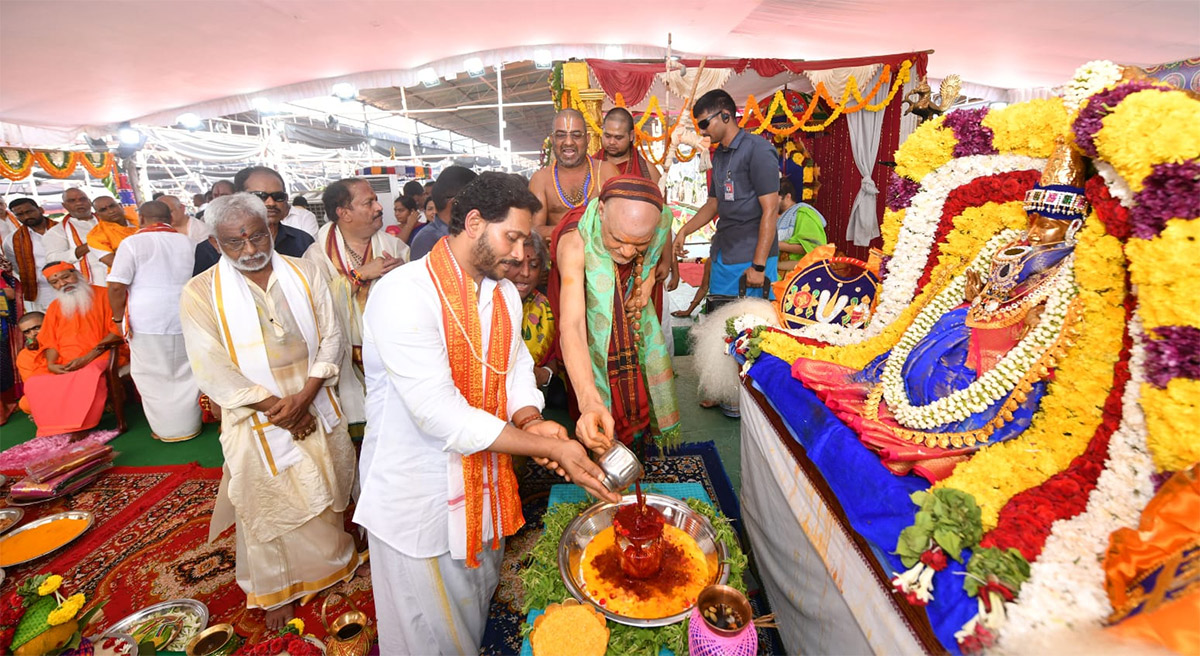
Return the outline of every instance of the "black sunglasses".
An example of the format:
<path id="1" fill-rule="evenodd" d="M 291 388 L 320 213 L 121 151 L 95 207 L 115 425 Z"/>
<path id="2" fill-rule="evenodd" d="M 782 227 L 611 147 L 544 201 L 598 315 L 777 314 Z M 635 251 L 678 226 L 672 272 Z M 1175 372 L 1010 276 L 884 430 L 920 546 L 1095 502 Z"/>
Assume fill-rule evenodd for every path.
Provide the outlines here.
<path id="1" fill-rule="evenodd" d="M 257 197 L 265 202 L 268 198 L 279 204 L 282 204 L 287 202 L 289 198 L 288 194 L 282 191 L 276 192 L 252 191 L 250 193 Z"/>
<path id="2" fill-rule="evenodd" d="M 724 120 L 728 120 L 726 112 L 717 112 L 697 121 L 697 127 L 702 130 L 706 129 L 714 118 L 721 116 Z"/>

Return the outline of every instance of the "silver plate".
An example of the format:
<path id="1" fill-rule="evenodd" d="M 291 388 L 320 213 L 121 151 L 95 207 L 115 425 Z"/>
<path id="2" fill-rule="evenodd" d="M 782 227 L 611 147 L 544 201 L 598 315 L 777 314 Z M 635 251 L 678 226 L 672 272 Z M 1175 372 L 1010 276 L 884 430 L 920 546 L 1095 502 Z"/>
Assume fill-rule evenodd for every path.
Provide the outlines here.
<path id="1" fill-rule="evenodd" d="M 611 526 L 618 504 L 601 502 L 587 508 L 567 526 L 560 541 L 558 555 L 560 574 L 569 592 L 579 601 L 588 603 L 610 620 L 627 625 L 641 627 L 661 627 L 681 621 L 692 611 L 690 606 L 679 613 L 661 618 L 631 618 L 614 613 L 591 598 L 582 582 L 581 562 L 584 550 L 595 536 Z M 716 573 L 706 584 L 727 583 L 729 575 L 728 554 L 724 544 L 717 540 L 715 531 L 707 518 L 691 509 L 685 502 L 664 495 L 647 493 L 645 497 L 646 503 L 662 512 L 667 523 L 690 535 L 695 540 Z M 636 495 L 625 495 L 620 505 L 636 503 Z"/>
<path id="2" fill-rule="evenodd" d="M 177 599 L 159 603 L 142 609 L 124 618 L 111 626 L 105 631 L 105 635 L 110 635 L 115 633 L 134 634 L 136 628 L 152 615 L 167 611 L 190 612 L 199 617 L 199 628 L 191 634 L 184 632 L 172 639 L 171 645 L 178 644 L 186 645 L 189 640 L 208 626 L 209 612 L 205 604 L 197 600 L 191 599 Z"/>
<path id="3" fill-rule="evenodd" d="M 25 531 L 63 518 L 78 519 L 85 519 L 87 523 L 83 531 L 63 544 L 36 556 L 19 562 L 7 564 L 4 567 L 15 567 L 38 559 L 55 552 L 72 543 L 90 529 L 94 522 L 94 517 L 90 511 L 68 511 L 48 516 L 31 522 L 7 534 L 0 539 L 0 545 L 6 540 Z"/>
<path id="4" fill-rule="evenodd" d="M 0 511 L 0 521 L 6 520 L 10 520 L 11 522 L 7 527 L 0 529 L 0 534 L 3 534 L 15 528 L 24 515 L 24 510 L 20 508 L 2 508 Z"/>

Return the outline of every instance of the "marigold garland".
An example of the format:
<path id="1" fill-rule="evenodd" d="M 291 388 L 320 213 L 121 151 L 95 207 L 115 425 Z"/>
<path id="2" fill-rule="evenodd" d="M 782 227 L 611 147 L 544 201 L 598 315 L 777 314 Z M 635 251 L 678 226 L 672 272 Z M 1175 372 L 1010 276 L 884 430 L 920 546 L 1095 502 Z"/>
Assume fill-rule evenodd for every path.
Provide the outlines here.
<path id="1" fill-rule="evenodd" d="M 983 448 L 970 460 L 959 465 L 951 476 L 937 483 L 935 487 L 947 487 L 970 493 L 981 507 L 985 531 L 995 528 L 1001 508 L 1015 495 L 1041 483 L 1065 469 L 1073 459 L 1083 452 L 1101 422 L 1103 405 L 1112 386 L 1115 362 L 1121 346 L 1124 323 L 1122 316 L 1113 316 L 1112 308 L 1119 305 L 1124 296 L 1124 262 L 1119 241 L 1105 233 L 1104 225 L 1092 216 L 1081 233 L 1076 253 L 1075 276 L 1080 289 L 1084 329 L 1061 361 L 1030 427 L 1017 438 Z"/>
<path id="2" fill-rule="evenodd" d="M 948 163 L 953 157 L 953 151 L 957 141 L 952 131 L 942 125 L 944 117 L 939 117 L 923 123 L 901 144 L 895 155 L 896 166 L 895 170 L 896 174 L 918 182 L 932 171 Z"/>
<path id="3" fill-rule="evenodd" d="M 1200 158 L 1200 102 L 1192 99 L 1183 91 L 1166 91 L 1151 89 L 1128 95 L 1103 121 L 1103 127 L 1096 136 L 1095 142 L 1098 155 L 1113 166 L 1135 192 L 1142 189 L 1146 177 L 1151 173 L 1153 165 L 1167 163 L 1182 163 L 1186 160 Z"/>
<path id="4" fill-rule="evenodd" d="M 1182 470 L 1200 461 L 1200 380 L 1177 378 L 1170 381 L 1163 390 L 1147 383 L 1142 386 L 1142 402 L 1147 428 L 1147 444 L 1158 470 L 1169 472 Z"/>
<path id="5" fill-rule="evenodd" d="M 1130 270 L 1133 284 L 1137 286 L 1140 304 L 1139 313 L 1148 331 L 1160 327 L 1182 325 L 1200 327 L 1200 303 L 1192 302 L 1200 297 L 1200 276 L 1196 275 L 1197 266 L 1200 262 L 1200 221 L 1188 219 L 1171 219 L 1160 236 L 1152 240 L 1132 239 L 1126 244 L 1126 252 L 1130 260 Z"/>
<path id="6" fill-rule="evenodd" d="M 981 121 L 981 125 L 993 131 L 992 145 L 1000 152 L 1044 158 L 1051 154 L 1057 137 L 1066 135 L 1068 128 L 1068 116 L 1060 98 L 1033 100 L 990 111 Z"/>
<path id="7" fill-rule="evenodd" d="M 885 255 L 890 255 L 894 254 L 895 247 L 899 237 L 900 230 L 904 221 L 905 213 L 904 209 L 895 210 L 885 209 L 883 220 L 881 226 L 881 235 L 883 239 L 883 245 L 882 249 Z"/>

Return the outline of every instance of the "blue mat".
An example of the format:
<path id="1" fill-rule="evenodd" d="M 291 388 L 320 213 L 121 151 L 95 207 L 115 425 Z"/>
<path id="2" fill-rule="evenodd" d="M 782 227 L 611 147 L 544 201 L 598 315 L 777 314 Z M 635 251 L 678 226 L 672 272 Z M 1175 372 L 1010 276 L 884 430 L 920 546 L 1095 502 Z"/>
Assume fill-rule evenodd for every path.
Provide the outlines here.
<path id="1" fill-rule="evenodd" d="M 909 498 L 912 492 L 929 488 L 929 482 L 915 475 L 896 476 L 884 467 L 877 456 L 860 442 L 854 432 L 837 418 L 815 395 L 791 376 L 790 365 L 774 356 L 763 354 L 747 373 L 790 429 L 792 438 L 802 446 L 837 498 L 852 528 L 869 542 L 877 558 L 888 572 L 901 572 L 906 569 L 898 557 L 891 555 L 901 531 L 912 523 L 916 508 Z M 934 600 L 926 608 L 934 633 L 948 652 L 960 655 L 954 635 L 977 611 L 976 601 L 968 597 L 962 586 L 965 567 L 951 559 L 949 566 L 934 576 Z"/>

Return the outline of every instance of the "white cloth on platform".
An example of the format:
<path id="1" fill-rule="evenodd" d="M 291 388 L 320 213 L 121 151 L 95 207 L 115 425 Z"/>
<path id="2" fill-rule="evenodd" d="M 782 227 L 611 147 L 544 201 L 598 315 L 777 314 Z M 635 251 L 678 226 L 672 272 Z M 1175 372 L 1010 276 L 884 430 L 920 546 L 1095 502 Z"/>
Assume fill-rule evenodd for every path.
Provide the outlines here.
<path id="1" fill-rule="evenodd" d="M 450 491 L 456 482 L 461 491 L 462 456 L 489 449 L 507 422 L 470 404 L 454 384 L 450 369 L 439 294 L 422 258 L 388 273 L 374 288 L 364 314 L 363 358 L 367 384 L 367 426 L 360 459 L 361 492 L 353 520 L 399 552 L 418 558 L 437 557 L 449 551 L 456 560 L 466 558 L 465 524 L 461 512 L 452 520 L 452 498 L 461 511 L 461 492 L 451 497 Z M 484 353 L 490 340 L 494 288 L 500 284 L 513 326 L 510 362 L 514 363 L 506 379 L 508 416 L 525 407 L 543 408 L 544 399 L 536 384 L 532 358 L 520 337 L 522 302 L 511 280 L 495 281 L 485 277 L 477 291 Z M 483 545 L 492 537 L 491 503 L 485 486 L 483 506 Z"/>
<path id="2" fill-rule="evenodd" d="M 291 205 L 288 215 L 282 220 L 282 224 L 302 230 L 316 238 L 320 227 L 317 217 L 314 213 L 304 208 Z"/>
<path id="3" fill-rule="evenodd" d="M 352 574 L 358 562 L 352 550 L 343 547 L 347 538 L 340 518 L 348 503 L 355 473 L 355 454 L 343 419 L 330 428 L 325 420 L 317 420 L 315 432 L 287 446 L 295 462 L 288 468 L 271 467 L 266 435 L 272 426 L 252 406 L 273 396 L 297 394 L 311 377 L 326 380 L 317 397 L 332 401 L 344 342 L 324 278 L 310 263 L 275 254 L 272 261 L 273 269 L 265 290 L 252 283 L 245 286 L 247 294 L 231 293 L 222 279 L 232 267 L 213 266 L 186 284 L 181 303 L 181 318 L 190 362 L 200 389 L 222 408 L 221 446 L 226 465 L 210 528 L 210 541 L 236 521 L 245 549 L 238 554 L 239 584 L 243 584 L 250 604 L 269 608 L 333 584 Z M 271 380 L 262 381 L 260 371 L 246 372 L 247 361 L 265 358 Z M 252 330 L 245 323 L 257 323 L 257 342 L 244 336 Z M 320 401 L 308 411 L 320 415 Z M 239 325 L 231 325 L 231 315 L 240 316 Z M 225 343 L 227 331 L 234 351 Z M 297 299 L 296 286 L 305 290 Z"/>
<path id="4" fill-rule="evenodd" d="M 498 584 L 504 550 L 485 549 L 480 555 L 480 567 L 472 569 L 466 567 L 464 561 L 452 558 L 448 552 L 436 557 L 419 558 L 408 556 L 392 548 L 388 543 L 369 531 L 370 561 L 381 654 L 454 654 L 474 656 L 479 653 L 491 599 Z"/>
<path id="5" fill-rule="evenodd" d="M 36 311 L 44 312 L 57 296 L 53 287 L 41 272 L 42 267 L 48 262 L 44 239 L 44 235 L 30 229 L 32 249 L 35 265 L 35 282 L 21 280 L 22 286 L 35 285 L 38 291 L 36 300 L 32 301 L 27 298 L 23 299 L 25 312 Z M 14 265 L 14 274 L 20 279 L 20 274 L 12 241 L 16 231 L 4 238 L 3 247 L 5 257 Z"/>
<path id="6" fill-rule="evenodd" d="M 74 251 L 81 245 L 86 245 L 87 234 L 97 223 L 97 219 L 81 220 L 68 217 L 62 220 L 58 224 L 47 230 L 44 236 L 44 246 L 46 250 L 46 262 L 62 261 L 72 263 L 82 274 L 84 268 Z M 89 248 L 85 257 L 88 270 L 86 278 L 92 286 L 105 287 L 108 268 L 99 258 L 103 255 Z"/>
<path id="7" fill-rule="evenodd" d="M 201 410 L 199 404 L 199 389 L 193 376 L 182 334 L 162 335 L 135 332 L 129 339 L 130 357 L 130 373 L 141 397 L 144 411 L 153 435 L 164 442 L 184 441 L 198 435 L 201 429 Z"/>

